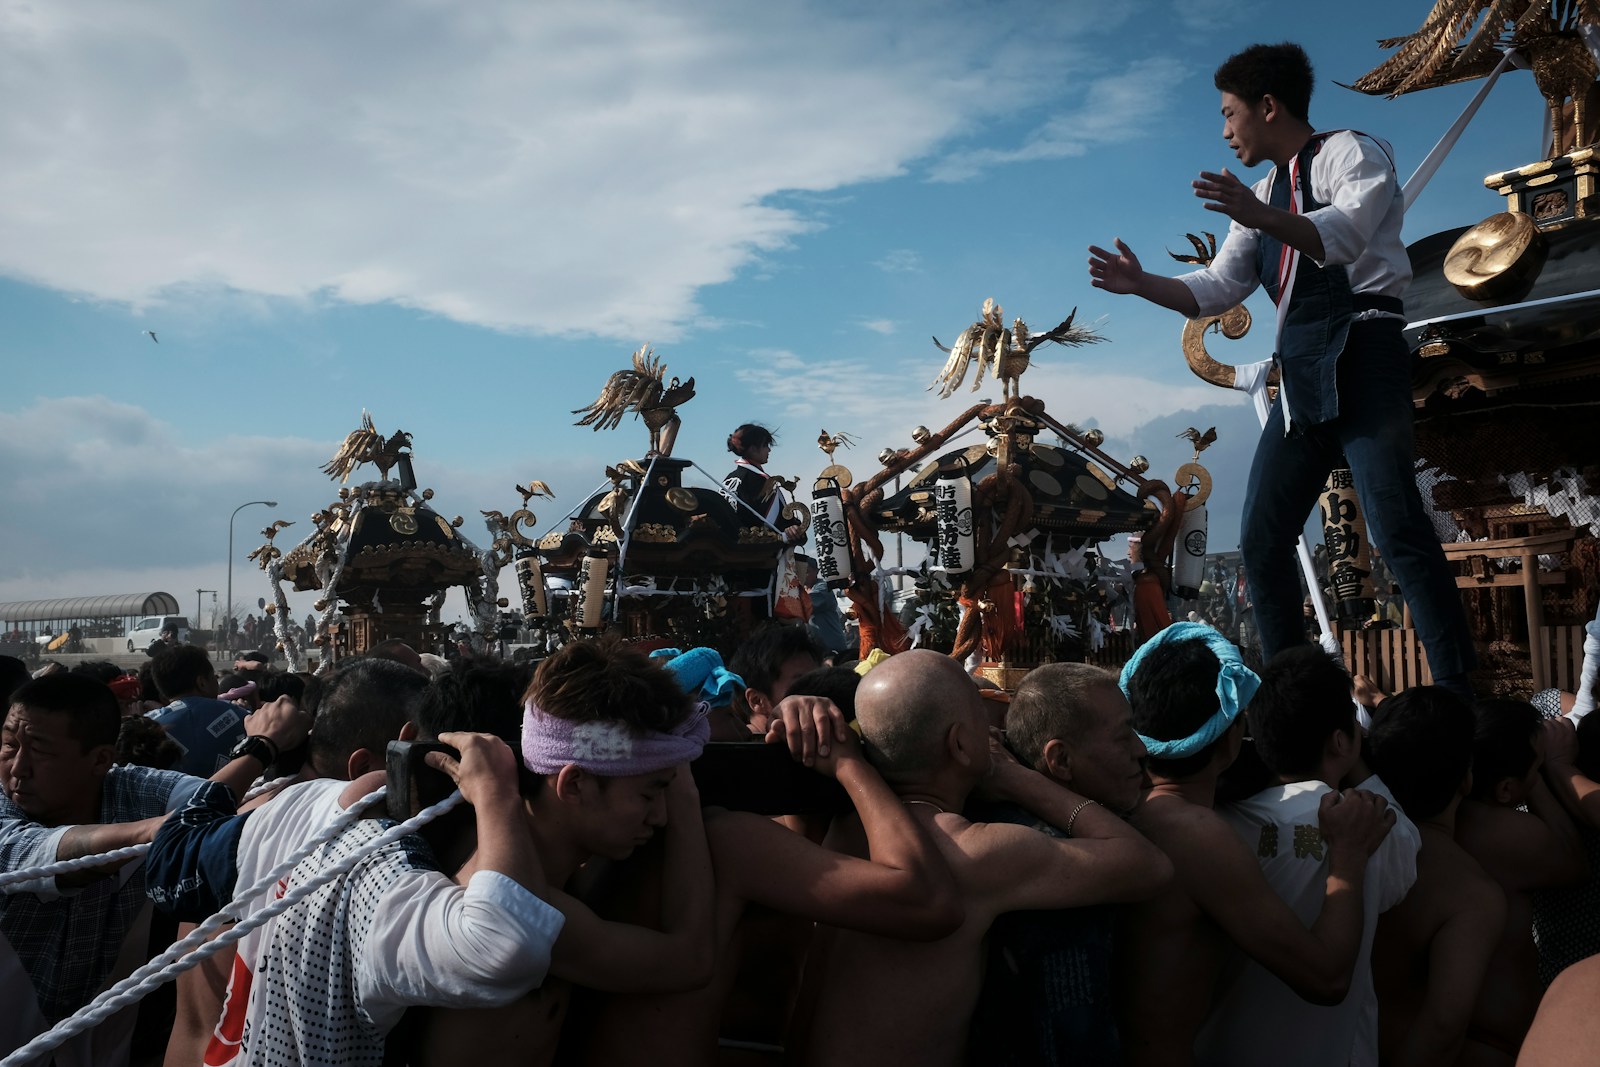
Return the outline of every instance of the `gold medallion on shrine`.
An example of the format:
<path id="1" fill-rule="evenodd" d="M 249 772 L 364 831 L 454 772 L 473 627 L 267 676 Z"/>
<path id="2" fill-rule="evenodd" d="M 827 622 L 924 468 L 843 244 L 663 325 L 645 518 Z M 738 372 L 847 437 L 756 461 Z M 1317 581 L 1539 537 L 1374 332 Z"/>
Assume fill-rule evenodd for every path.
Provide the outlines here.
<path id="1" fill-rule="evenodd" d="M 665 496 L 668 503 L 679 510 L 689 513 L 696 511 L 699 505 L 697 494 L 693 490 L 680 486 L 667 489 Z"/>

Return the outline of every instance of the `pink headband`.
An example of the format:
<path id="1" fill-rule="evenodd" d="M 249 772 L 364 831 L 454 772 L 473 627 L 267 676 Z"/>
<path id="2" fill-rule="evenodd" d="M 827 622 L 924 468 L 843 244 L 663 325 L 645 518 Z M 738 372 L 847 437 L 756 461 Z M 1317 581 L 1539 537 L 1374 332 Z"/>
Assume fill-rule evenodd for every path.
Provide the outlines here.
<path id="1" fill-rule="evenodd" d="M 599 775 L 615 777 L 649 773 L 696 759 L 709 737 L 709 722 L 703 703 L 671 733 L 640 731 L 616 721 L 575 722 L 546 714 L 530 701 L 525 706 L 521 743 L 523 763 L 534 774 L 553 774 L 570 764 Z"/>

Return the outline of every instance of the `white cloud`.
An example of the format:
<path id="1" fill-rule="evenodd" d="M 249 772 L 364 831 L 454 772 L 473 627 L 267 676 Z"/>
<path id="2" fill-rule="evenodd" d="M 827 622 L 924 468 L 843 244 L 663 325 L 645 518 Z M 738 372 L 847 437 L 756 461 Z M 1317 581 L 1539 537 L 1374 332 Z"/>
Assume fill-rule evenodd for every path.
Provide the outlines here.
<path id="1" fill-rule="evenodd" d="M 1130 63 L 1124 71 L 1090 80 L 1078 104 L 1055 115 L 1031 132 L 1017 148 L 979 148 L 945 155 L 930 171 L 930 179 L 947 183 L 972 179 L 988 168 L 1008 164 L 1078 157 L 1114 144 L 1125 143 L 1149 134 L 1159 115 L 1152 103 L 1166 98 L 1198 68 L 1167 58 L 1147 58 Z"/>
<path id="2" fill-rule="evenodd" d="M 916 273 L 922 270 L 920 254 L 912 249 L 893 249 L 874 262 L 874 266 L 886 273 Z"/>
<path id="3" fill-rule="evenodd" d="M 893 335 L 897 330 L 897 323 L 892 320 L 884 319 L 874 319 L 872 320 L 863 320 L 858 324 L 863 328 L 875 333 L 886 336 Z"/>
<path id="4" fill-rule="evenodd" d="M 333 5 L 306 0 L 256 6 L 92 0 L 53 5 L 0 1 L 0 157 L 0 274 L 138 307 L 216 287 L 279 298 L 400 303 L 491 328 L 667 339 L 697 317 L 696 290 L 731 278 L 817 225 L 804 198 L 775 194 L 821 192 L 888 177 L 978 121 L 1055 91 L 1043 65 L 1056 70 L 1089 50 L 1080 28 L 1086 5 L 999 5 L 977 20 L 957 1 L 847 11 L 824 4 L 751 5 L 725 0 L 667 6 L 621 0 Z"/>

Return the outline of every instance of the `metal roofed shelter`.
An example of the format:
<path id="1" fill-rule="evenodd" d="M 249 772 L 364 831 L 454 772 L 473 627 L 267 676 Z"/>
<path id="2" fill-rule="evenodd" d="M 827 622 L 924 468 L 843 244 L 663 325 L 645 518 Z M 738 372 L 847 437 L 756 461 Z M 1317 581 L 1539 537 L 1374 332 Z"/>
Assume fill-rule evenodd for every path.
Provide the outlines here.
<path id="1" fill-rule="evenodd" d="M 77 620 L 115 618 L 125 619 L 153 615 L 177 615 L 182 613 L 175 596 L 164 592 L 141 593 L 0 603 L 0 621 L 12 625 L 25 622 L 63 622 Z"/>

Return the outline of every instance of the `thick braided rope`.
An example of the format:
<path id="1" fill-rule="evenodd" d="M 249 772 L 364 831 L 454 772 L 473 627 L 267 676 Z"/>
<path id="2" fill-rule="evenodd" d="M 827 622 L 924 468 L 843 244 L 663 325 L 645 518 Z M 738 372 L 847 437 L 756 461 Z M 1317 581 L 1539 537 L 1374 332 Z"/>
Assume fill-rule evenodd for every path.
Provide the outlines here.
<path id="1" fill-rule="evenodd" d="M 403 838 L 465 801 L 458 789 L 443 800 L 422 810 L 415 816 L 390 828 L 363 848 L 318 873 L 219 936 L 191 951 L 187 949 L 230 920 L 226 908 L 170 949 L 96 997 L 82 1009 L 0 1061 L 0 1067 L 20 1067 L 33 1062 L 85 1030 L 93 1028 L 127 1006 L 134 1004 L 162 985 L 233 944 L 323 886 L 348 873 L 369 854 Z M 326 831 L 243 894 L 236 895 L 234 903 L 252 898 L 295 868 L 312 851 L 333 838 Z M 384 795 L 385 789 L 378 789 L 343 814 L 349 816 Z M 335 822 L 341 832 L 353 819 Z"/>
<path id="2" fill-rule="evenodd" d="M 0 875 L 0 889 L 8 893 L 25 892 L 18 884 L 105 865 L 142 856 L 150 847 L 148 843 L 140 843 L 100 853 L 7 872 Z"/>
<path id="3" fill-rule="evenodd" d="M 241 805 L 295 782 L 297 775 L 287 775 L 271 780 L 259 781 L 250 788 L 239 801 Z"/>

